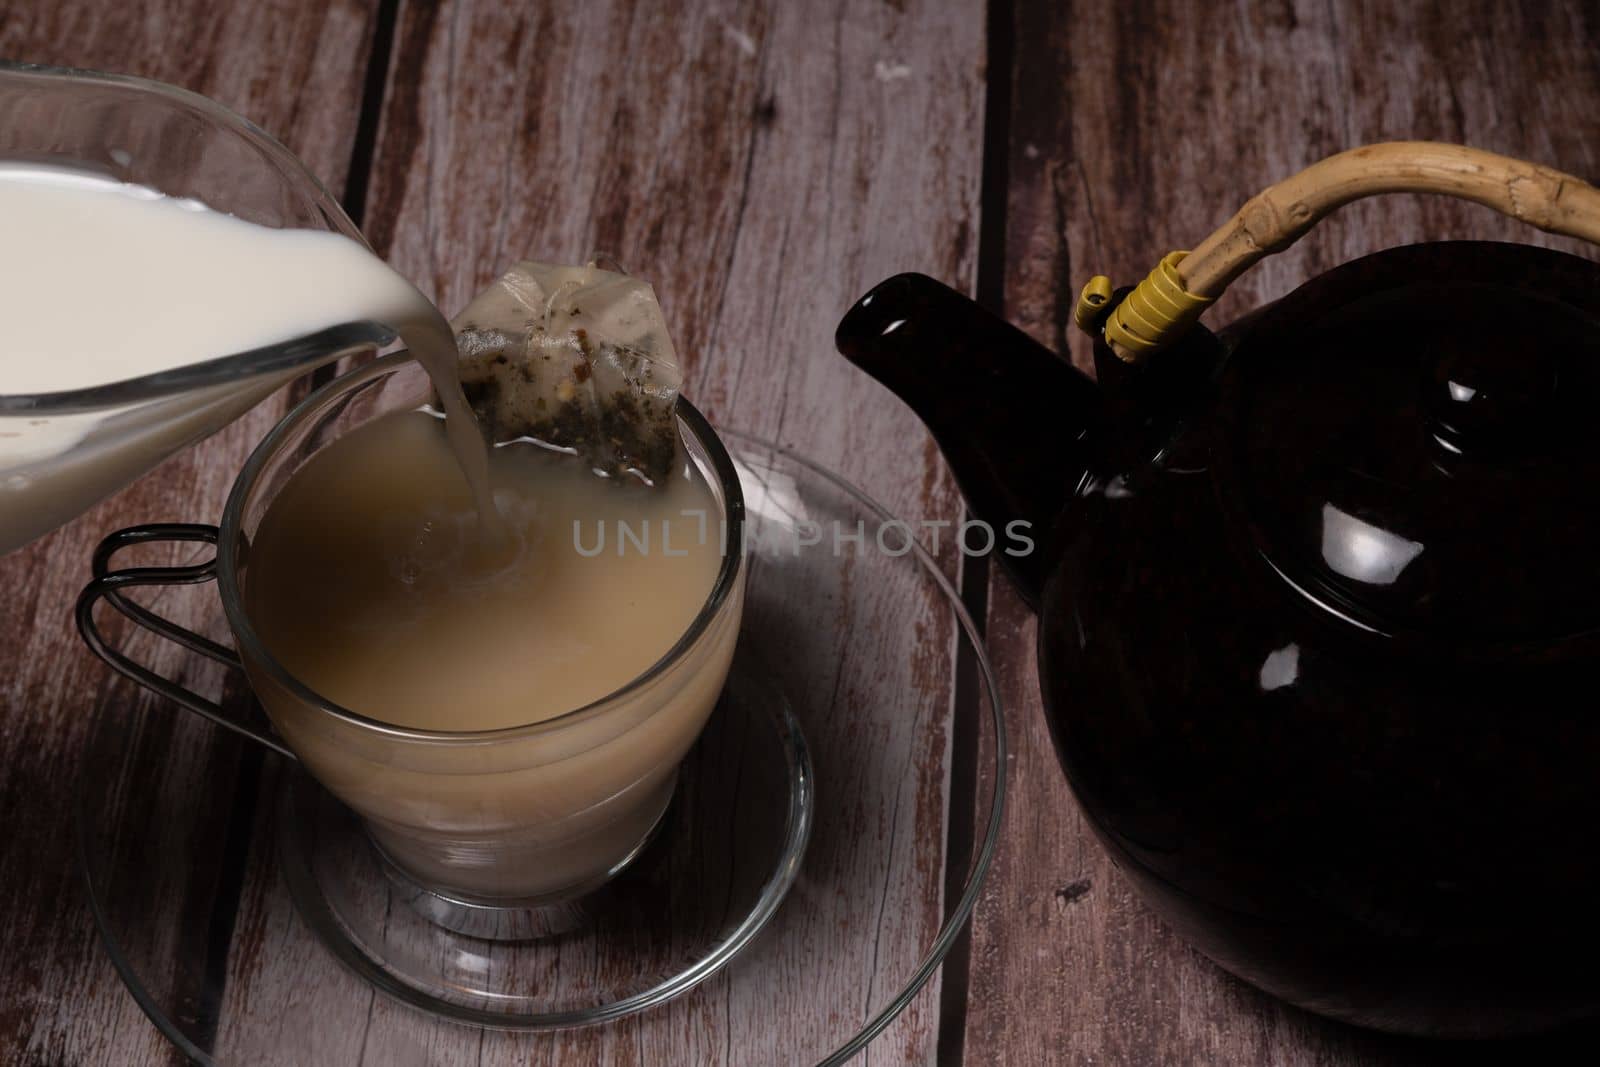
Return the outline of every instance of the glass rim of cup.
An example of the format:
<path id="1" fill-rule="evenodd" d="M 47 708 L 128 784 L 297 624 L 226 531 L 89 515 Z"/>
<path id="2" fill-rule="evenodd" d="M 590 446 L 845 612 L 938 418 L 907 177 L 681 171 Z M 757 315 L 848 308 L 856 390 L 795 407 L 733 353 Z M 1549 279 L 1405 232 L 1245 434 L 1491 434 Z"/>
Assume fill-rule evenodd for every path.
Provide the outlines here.
<path id="1" fill-rule="evenodd" d="M 726 533 L 721 563 L 711 590 L 695 617 L 673 645 L 649 667 L 618 688 L 594 700 L 550 718 L 487 730 L 449 731 L 407 728 L 359 713 L 325 697 L 294 675 L 267 649 L 247 616 L 237 576 L 245 501 L 265 469 L 295 430 L 333 398 L 372 380 L 414 364 L 408 352 L 401 350 L 379 357 L 318 387 L 279 420 L 251 453 L 231 486 L 219 527 L 216 577 L 227 622 L 239 644 L 295 697 L 349 724 L 397 739 L 424 743 L 466 745 L 495 743 L 559 729 L 595 717 L 657 680 L 688 653 L 716 620 L 736 586 L 744 563 L 744 501 L 736 467 L 730 454 L 705 417 L 680 394 L 674 411 L 681 431 L 685 427 L 702 446 L 720 488 Z"/>

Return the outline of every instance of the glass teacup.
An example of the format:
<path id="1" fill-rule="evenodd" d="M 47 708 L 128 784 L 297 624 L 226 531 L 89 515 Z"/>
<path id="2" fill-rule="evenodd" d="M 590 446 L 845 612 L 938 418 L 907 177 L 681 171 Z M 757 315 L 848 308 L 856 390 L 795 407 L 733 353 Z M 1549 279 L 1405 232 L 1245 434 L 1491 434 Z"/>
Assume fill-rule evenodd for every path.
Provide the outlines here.
<path id="1" fill-rule="evenodd" d="M 720 510 L 723 557 L 713 588 L 688 629 L 657 663 L 603 699 L 547 720 L 490 732 L 438 732 L 402 728 L 383 722 L 383 708 L 343 708 L 295 677 L 264 646 L 245 608 L 250 583 L 274 578 L 251 570 L 250 540 L 277 493 L 314 454 L 356 427 L 390 412 L 414 410 L 428 401 L 431 386 L 421 368 L 401 354 L 379 359 L 320 388 L 281 421 L 252 454 L 232 488 L 220 527 L 181 525 L 138 527 L 111 535 L 96 554 L 94 579 L 78 600 L 77 620 L 90 647 L 118 671 L 189 708 L 298 760 L 327 790 L 361 816 L 375 844 L 399 871 L 425 890 L 448 899 L 491 907 L 536 906 L 572 899 L 599 886 L 626 866 L 643 848 L 671 800 L 679 763 L 694 742 L 717 700 L 732 659 L 743 604 L 743 502 L 733 462 L 702 416 L 680 398 L 677 421 L 687 458 L 699 468 Z M 203 654 L 243 668 L 278 736 L 229 719 L 218 706 L 158 676 L 108 645 L 94 623 L 93 608 L 103 597 L 132 619 Z M 163 619 L 122 596 L 129 587 L 201 582 L 215 577 L 238 654 Z M 111 556 L 128 545 L 169 539 L 216 543 L 216 559 L 193 566 L 110 570 Z"/>

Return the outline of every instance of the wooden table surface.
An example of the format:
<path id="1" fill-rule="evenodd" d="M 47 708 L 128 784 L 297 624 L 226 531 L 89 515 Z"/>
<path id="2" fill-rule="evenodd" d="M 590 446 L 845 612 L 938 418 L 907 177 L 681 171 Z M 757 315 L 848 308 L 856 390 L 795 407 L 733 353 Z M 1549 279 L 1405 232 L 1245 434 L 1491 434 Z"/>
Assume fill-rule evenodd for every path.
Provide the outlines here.
<path id="1" fill-rule="evenodd" d="M 920 269 L 975 294 L 1082 364 L 1087 346 L 1068 332 L 1071 296 L 1092 272 L 1132 281 L 1166 251 L 1195 241 L 1262 186 L 1342 147 L 1399 137 L 1463 141 L 1600 179 L 1600 6 L 1591 0 L 1372 4 L 1287 0 L 1262 5 L 1040 0 L 602 0 L 581 4 L 503 0 L 12 0 L 0 8 L 0 58 L 138 73 L 209 94 L 282 138 L 342 199 L 378 250 L 451 313 L 515 258 L 576 259 L 601 248 L 655 282 L 689 366 L 688 393 L 716 423 L 765 433 L 832 465 L 909 519 L 959 517 L 954 484 L 914 417 L 831 353 L 831 328 L 852 298 L 892 271 Z M 1573 1061 L 1589 1043 L 1582 1035 L 1520 1046 L 1442 1046 L 1367 1035 L 1287 1008 L 1230 978 L 1176 940 L 1132 895 L 1087 833 L 1056 766 L 1038 707 L 1031 617 L 997 573 L 944 555 L 982 619 L 1007 702 L 1013 750 L 1005 839 L 970 932 L 929 989 L 861 1062 L 1333 1065 Z M 137 1011 L 97 944 L 74 866 L 67 800 L 96 707 L 138 699 L 82 649 L 67 620 L 93 544 L 104 531 L 138 521 L 214 518 L 244 456 L 291 400 L 283 396 L 0 567 L 0 1064 L 166 1064 L 179 1058 Z M 1214 316 L 1218 323 L 1364 251 L 1434 237 L 1489 237 L 1557 244 L 1479 209 L 1435 200 L 1396 199 L 1353 206 L 1236 284 Z M 958 701 L 947 701 L 954 754 L 938 763 L 952 841 L 969 833 L 976 762 Z M 508 1044 L 480 1062 L 617 1060 L 651 1062 L 638 1044 Z M 780 1042 L 723 1054 L 728 1063 L 789 1063 Z M 917 846 L 941 862 L 946 843 L 935 825 Z M 305 1062 L 258 1047 L 241 1055 L 255 1062 Z M 180 656 L 149 647 L 159 666 L 187 670 Z"/>

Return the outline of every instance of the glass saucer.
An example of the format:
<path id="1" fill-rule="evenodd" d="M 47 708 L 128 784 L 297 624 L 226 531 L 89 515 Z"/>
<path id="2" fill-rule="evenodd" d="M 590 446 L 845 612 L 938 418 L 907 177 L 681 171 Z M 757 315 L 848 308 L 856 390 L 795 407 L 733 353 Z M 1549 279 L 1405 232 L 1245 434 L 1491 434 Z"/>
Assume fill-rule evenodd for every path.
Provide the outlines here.
<path id="1" fill-rule="evenodd" d="M 196 1062 L 318 1064 L 596 1062 L 840 1063 L 876 1039 L 896 1062 L 932 1062 L 939 1028 L 938 969 L 968 918 L 996 843 L 1006 746 L 994 679 L 975 630 L 948 579 L 882 508 L 831 472 L 764 440 L 724 430 L 747 499 L 748 600 L 729 686 L 703 737 L 681 767 L 676 795 L 652 841 L 617 879 L 569 909 L 531 907 L 497 915 L 425 894 L 390 869 L 343 809 L 288 763 L 116 682 L 96 721 L 79 793 L 79 849 L 95 919 L 109 955 L 143 1011 Z M 165 613 L 222 640 L 227 630 L 211 598 L 173 588 L 159 593 Z M 220 684 L 210 666 L 174 650 L 165 669 L 200 687 Z M 955 780 L 981 784 L 972 808 L 948 793 L 953 758 L 962 765 Z"/>
<path id="2" fill-rule="evenodd" d="M 798 725 L 762 666 L 746 656 L 735 667 L 709 724 L 680 772 L 674 800 L 648 840 L 615 877 L 588 894 L 553 902 L 492 903 L 446 896 L 420 886 L 386 858 L 355 816 L 298 767 L 285 774 L 277 818 L 279 863 L 297 911 L 321 942 L 363 979 L 402 1002 L 454 1020 L 493 1028 L 543 1030 L 607 1022 L 666 1001 L 704 980 L 734 956 L 770 919 L 798 875 L 813 817 L 812 770 Z M 562 958 L 578 951 L 627 956 L 633 966 L 586 973 L 560 981 Z M 730 847 L 708 854 L 702 842 L 722 839 Z M 693 856 L 693 867 L 671 862 Z"/>

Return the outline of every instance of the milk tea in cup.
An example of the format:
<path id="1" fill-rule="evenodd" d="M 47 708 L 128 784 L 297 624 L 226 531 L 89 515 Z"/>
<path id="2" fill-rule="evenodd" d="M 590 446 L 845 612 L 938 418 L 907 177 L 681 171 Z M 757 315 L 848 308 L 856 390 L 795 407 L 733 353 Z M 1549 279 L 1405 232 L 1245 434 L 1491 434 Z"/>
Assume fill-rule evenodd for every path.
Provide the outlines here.
<path id="1" fill-rule="evenodd" d="M 655 304 L 628 296 L 621 311 L 583 278 L 613 285 L 619 276 L 589 268 L 561 268 L 549 286 L 525 288 L 508 304 L 504 285 L 456 320 L 475 326 L 463 366 L 471 399 L 491 437 L 484 484 L 473 491 L 452 451 L 447 421 L 427 405 L 388 411 L 321 446 L 276 489 L 249 543 L 242 604 L 261 651 L 243 642 L 245 666 L 276 728 L 319 781 L 364 817 L 375 842 L 402 871 L 430 890 L 474 901 L 548 901 L 578 894 L 602 882 L 636 855 L 667 808 L 679 764 L 712 710 L 731 662 L 742 603 L 743 566 L 728 545 L 728 488 L 707 458 L 715 438 L 681 434 L 674 408 L 677 368 L 669 345 L 637 330 Z M 605 412 L 613 433 L 582 413 Z M 493 500 L 492 529 L 478 502 Z M 632 434 L 615 430 L 626 412 Z M 613 388 L 593 388 L 609 372 Z"/>
<path id="2" fill-rule="evenodd" d="M 261 643 L 280 667 L 323 700 L 405 732 L 390 733 L 327 715 L 245 652 L 246 668 L 277 730 L 320 781 L 365 818 L 376 842 L 413 880 L 465 898 L 551 898 L 593 887 L 626 862 L 644 842 L 670 799 L 677 768 L 713 708 L 733 655 L 742 597 L 742 573 L 699 633 L 686 642 L 726 567 L 720 532 L 723 506 L 701 467 L 682 453 L 668 476 L 652 488 L 609 482 L 567 457 L 525 443 L 493 450 L 488 474 L 505 529 L 503 542 L 481 538 L 476 511 L 436 418 L 421 411 L 384 414 L 324 447 L 297 471 L 271 502 L 250 546 L 243 605 Z"/>

